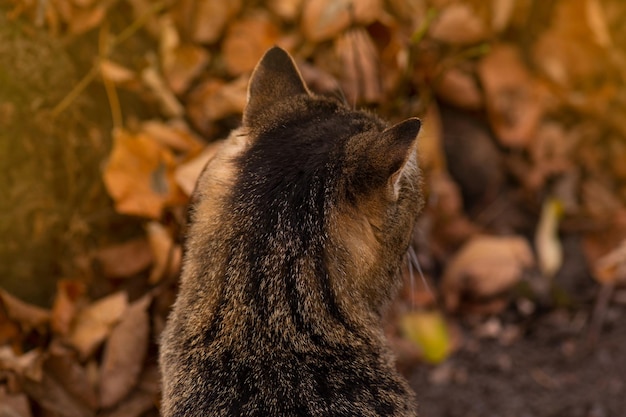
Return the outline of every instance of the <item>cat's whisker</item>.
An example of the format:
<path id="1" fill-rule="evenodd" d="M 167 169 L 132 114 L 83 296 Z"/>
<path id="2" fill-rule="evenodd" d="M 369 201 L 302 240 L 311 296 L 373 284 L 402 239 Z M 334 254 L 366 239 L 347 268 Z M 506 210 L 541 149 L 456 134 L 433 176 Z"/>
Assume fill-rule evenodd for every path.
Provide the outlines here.
<path id="1" fill-rule="evenodd" d="M 415 280 L 413 272 L 413 267 L 412 263 L 411 258 L 408 252 L 407 251 L 406 257 L 410 283 L 409 282 L 410 290 L 410 305 L 411 309 L 415 309 L 415 301 L 413 295 L 415 291 Z"/>
<path id="2" fill-rule="evenodd" d="M 431 289 L 425 277 L 421 268 L 420 264 L 413 246 L 409 246 L 407 253 L 408 256 L 413 267 L 414 265 L 418 272 L 427 291 L 432 295 L 434 295 L 433 291 Z"/>

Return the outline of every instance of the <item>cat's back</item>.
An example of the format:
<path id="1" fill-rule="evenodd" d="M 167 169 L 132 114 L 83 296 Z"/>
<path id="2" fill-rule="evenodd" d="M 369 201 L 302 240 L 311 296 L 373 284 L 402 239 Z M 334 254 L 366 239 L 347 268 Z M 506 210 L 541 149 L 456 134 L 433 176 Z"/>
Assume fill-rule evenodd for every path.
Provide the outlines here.
<path id="1" fill-rule="evenodd" d="M 197 184 L 179 295 L 163 335 L 160 361 L 163 381 L 163 416 L 344 416 L 415 415 L 412 394 L 396 370 L 380 329 L 380 312 L 398 285 L 395 273 L 408 241 L 414 218 L 421 204 L 421 195 L 403 190 L 414 186 L 418 176 L 413 154 L 419 123 L 415 118 L 388 129 L 382 121 L 367 113 L 351 110 L 337 100 L 310 95 L 290 57 L 277 47 L 266 54 L 252 76 L 243 127 L 233 133 L 217 156 L 209 163 Z"/>

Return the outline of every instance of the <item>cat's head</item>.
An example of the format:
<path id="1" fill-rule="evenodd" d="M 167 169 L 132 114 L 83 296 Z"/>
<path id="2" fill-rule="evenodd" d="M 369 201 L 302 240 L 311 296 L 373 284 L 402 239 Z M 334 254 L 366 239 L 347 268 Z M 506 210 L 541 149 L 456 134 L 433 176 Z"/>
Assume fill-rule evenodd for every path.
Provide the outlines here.
<path id="1" fill-rule="evenodd" d="M 233 218 L 234 235 L 243 234 L 242 245 L 250 245 L 251 257 L 277 268 L 277 274 L 289 267 L 298 272 L 309 267 L 314 274 L 327 274 L 333 294 L 343 310 L 364 310 L 378 312 L 399 285 L 397 273 L 400 262 L 408 247 L 415 219 L 423 203 L 416 152 L 416 143 L 421 121 L 414 117 L 391 126 L 370 113 L 351 109 L 340 100 L 314 94 L 306 86 L 292 58 L 282 49 L 275 47 L 266 52 L 251 76 L 241 132 L 230 137 L 223 153 L 210 163 L 198 186 L 200 194 L 211 194 L 206 205 L 218 215 L 215 225 L 228 223 L 223 219 Z M 323 265 L 299 264 L 289 258 L 300 254 L 322 260 Z"/>

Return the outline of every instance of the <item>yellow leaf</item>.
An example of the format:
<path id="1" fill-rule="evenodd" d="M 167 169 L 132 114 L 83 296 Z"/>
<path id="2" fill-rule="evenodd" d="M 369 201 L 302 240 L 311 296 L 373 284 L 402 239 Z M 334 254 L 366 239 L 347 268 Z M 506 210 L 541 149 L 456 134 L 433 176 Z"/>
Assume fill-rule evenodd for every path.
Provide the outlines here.
<path id="1" fill-rule="evenodd" d="M 539 267 L 543 275 L 548 278 L 552 278 L 561 267 L 563 260 L 562 246 L 558 234 L 558 226 L 563 210 L 562 204 L 558 200 L 550 198 L 544 202 L 535 237 L 535 243 L 537 254 Z"/>
<path id="2" fill-rule="evenodd" d="M 425 359 L 428 363 L 439 363 L 445 359 L 451 350 L 451 343 L 448 329 L 444 320 L 439 312 L 429 312 L 418 311 L 407 314 L 403 317 L 400 324 L 403 333 L 406 338 L 421 348 Z"/>

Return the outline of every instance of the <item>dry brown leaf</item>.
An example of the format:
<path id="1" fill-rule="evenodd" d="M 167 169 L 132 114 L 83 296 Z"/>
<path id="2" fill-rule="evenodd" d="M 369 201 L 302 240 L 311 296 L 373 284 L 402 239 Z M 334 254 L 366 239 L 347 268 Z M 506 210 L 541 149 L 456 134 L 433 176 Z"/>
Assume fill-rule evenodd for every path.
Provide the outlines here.
<path id="1" fill-rule="evenodd" d="M 220 140 L 207 145 L 203 152 L 191 160 L 183 164 L 179 165 L 175 172 L 175 176 L 177 183 L 186 195 L 190 196 L 194 189 L 198 178 L 206 165 L 215 155 L 222 145 L 224 141 Z"/>
<path id="2" fill-rule="evenodd" d="M 604 284 L 617 284 L 626 285 L 626 238 L 614 250 L 597 260 L 593 266 L 593 275 L 598 281 Z"/>
<path id="3" fill-rule="evenodd" d="M 137 384 L 147 350 L 150 330 L 149 317 L 147 310 L 152 300 L 152 295 L 148 294 L 129 306 L 121 321 L 114 328 L 108 340 L 104 350 L 100 379 L 100 404 L 104 407 L 110 407 L 116 404 L 129 394 L 133 387 Z"/>
<path id="4" fill-rule="evenodd" d="M 491 26 L 495 32 L 500 32 L 506 29 L 510 22 L 514 12 L 516 4 L 516 0 L 492 0 L 491 3 L 492 12 L 491 15 Z"/>
<path id="5" fill-rule="evenodd" d="M 489 34 L 483 21 L 467 3 L 454 3 L 447 6 L 443 9 L 438 17 L 432 24 L 430 28 L 430 35 L 436 40 L 448 43 L 462 45 L 466 45 L 480 42 L 485 40 Z"/>
<path id="6" fill-rule="evenodd" d="M 601 216 L 604 221 L 603 227 L 588 233 L 583 236 L 583 250 L 588 264 L 592 266 L 592 270 L 595 279 L 601 282 L 614 282 L 613 280 L 619 273 L 619 262 L 623 242 L 626 235 L 626 208 L 622 208 L 609 213 L 605 213 Z"/>
<path id="7" fill-rule="evenodd" d="M 48 373 L 44 372 L 42 379 L 39 381 L 34 381 L 26 377 L 22 382 L 23 387 L 26 393 L 42 407 L 51 412 L 64 417 L 90 417 L 95 415 L 95 412 L 87 405 L 67 392 L 63 386 Z"/>
<path id="8" fill-rule="evenodd" d="M 97 252 L 96 257 L 104 275 L 109 278 L 129 278 L 138 273 L 147 269 L 154 261 L 153 255 L 148 240 L 142 237 L 101 249 Z"/>
<path id="9" fill-rule="evenodd" d="M 310 0 L 305 2 L 302 14 L 302 29 L 306 37 L 313 42 L 318 42 L 336 37 L 345 29 L 352 25 L 366 25 L 371 23 L 381 16 L 383 9 L 381 0 L 363 0 L 359 1 L 345 0 Z"/>
<path id="10" fill-rule="evenodd" d="M 369 34 L 362 28 L 356 28 L 346 32 L 336 40 L 335 46 L 335 50 L 340 62 L 342 71 L 340 75 L 343 90 L 349 103 L 364 102 L 378 102 L 382 95 L 382 88 L 380 81 L 379 56 L 375 46 Z"/>
<path id="11" fill-rule="evenodd" d="M 107 410 L 100 414 L 101 417 L 139 417 L 143 415 L 148 411 L 154 407 L 155 401 L 155 395 L 141 391 L 136 391 L 122 401 L 115 407 L 110 410 Z"/>
<path id="12" fill-rule="evenodd" d="M 191 44 L 182 44 L 170 52 L 171 56 L 164 57 L 163 67 L 163 71 L 168 84 L 174 93 L 179 94 L 184 93 L 195 78 L 202 73 L 209 61 L 209 53 L 204 49 Z"/>
<path id="13" fill-rule="evenodd" d="M 420 132 L 418 143 L 418 154 L 421 168 L 426 172 L 433 173 L 441 173 L 446 171 L 446 161 L 442 141 L 442 132 L 441 119 L 438 108 L 433 102 L 428 108 L 424 118 Z"/>
<path id="14" fill-rule="evenodd" d="M 141 130 L 149 136 L 163 145 L 168 147 L 176 151 L 194 154 L 199 153 L 204 146 L 201 140 L 192 132 L 184 121 L 179 119 L 173 119 L 165 123 L 158 120 L 149 120 L 142 123 Z"/>
<path id="15" fill-rule="evenodd" d="M 443 73 L 440 79 L 435 85 L 435 91 L 440 97 L 449 103 L 461 108 L 472 110 L 483 109 L 483 98 L 476 81 L 475 77 L 471 74 L 458 68 L 451 68 Z"/>
<path id="16" fill-rule="evenodd" d="M 606 48 L 611 42 L 601 5 L 595 0 L 571 0 L 557 2 L 553 22 L 534 45 L 534 59 L 537 65 L 555 82 L 566 88 L 571 88 L 576 84 L 598 77 L 606 79 L 607 64 Z"/>
<path id="17" fill-rule="evenodd" d="M 141 74 L 141 79 L 146 86 L 150 89 L 159 103 L 164 114 L 169 117 L 181 118 L 185 110 L 165 81 L 160 73 L 157 69 L 155 64 L 151 62 L 151 65 L 144 68 Z"/>
<path id="18" fill-rule="evenodd" d="M 98 407 L 98 402 L 95 389 L 90 382 L 87 372 L 69 352 L 62 352 L 61 354 L 57 353 L 51 354 L 46 360 L 44 364 L 44 369 L 46 373 L 66 391 L 68 395 L 74 398 L 76 402 L 82 404 L 93 411 Z"/>
<path id="19" fill-rule="evenodd" d="M 185 92 L 191 83 L 202 71 L 209 62 L 209 54 L 207 50 L 194 44 L 180 41 L 177 31 L 170 19 L 163 19 L 161 26 L 162 29 L 161 34 L 160 51 L 161 65 L 162 69 L 169 86 L 174 93 L 179 94 Z"/>
<path id="20" fill-rule="evenodd" d="M 160 382 L 160 374 L 156 365 L 152 364 L 145 367 L 142 372 L 137 388 L 127 397 L 123 400 L 115 407 L 103 413 L 102 417 L 138 417 L 142 415 L 148 410 L 152 408 L 159 398 L 161 389 Z"/>
<path id="21" fill-rule="evenodd" d="M 136 79 L 137 76 L 135 72 L 111 60 L 104 59 L 99 62 L 99 66 L 102 76 L 116 84 L 122 84 L 130 82 Z"/>
<path id="22" fill-rule="evenodd" d="M 153 284 L 158 282 L 174 268 L 180 266 L 177 252 L 178 245 L 175 245 L 173 240 L 168 230 L 160 223 L 153 221 L 147 224 L 146 228 L 149 245 L 154 259 L 154 264 L 150 273 L 149 282 Z M 178 263 L 174 267 L 172 263 Z"/>
<path id="23" fill-rule="evenodd" d="M 303 0 L 269 0 L 267 5 L 270 10 L 275 14 L 285 20 L 290 22 L 294 22 L 298 16 L 302 8 L 303 4 Z"/>
<path id="24" fill-rule="evenodd" d="M 13 346 L 19 348 L 20 344 L 20 340 L 22 333 L 18 324 L 10 319 L 4 308 L 0 308 L 0 346 L 7 346 L 5 347 Z"/>
<path id="25" fill-rule="evenodd" d="M 104 171 L 104 180 L 107 190 L 114 200 L 116 209 L 120 213 L 159 219 L 165 206 L 177 202 L 180 197 L 173 176 L 175 161 L 171 152 L 145 133 L 133 134 L 121 129 L 114 131 L 114 146 Z"/>
<path id="26" fill-rule="evenodd" d="M 83 358 L 89 357 L 94 351 L 109 335 L 114 325 L 121 319 L 122 315 L 126 312 L 128 304 L 127 294 L 124 292 L 117 292 L 95 302 L 86 307 L 77 314 L 75 321 L 68 337 L 68 342 L 72 346 L 80 353 Z"/>
<path id="27" fill-rule="evenodd" d="M 50 319 L 50 311 L 34 305 L 25 302 L 13 296 L 0 287 L 0 299 L 8 316 L 13 320 L 19 323 L 22 328 L 26 331 L 35 328 L 40 328 L 46 325 Z"/>
<path id="28" fill-rule="evenodd" d="M 232 23 L 229 27 L 225 38 L 222 45 L 223 56 L 229 73 L 237 76 L 242 74 L 251 72 L 260 58 L 267 50 L 278 42 L 280 34 L 278 27 L 272 21 L 269 15 L 262 13 L 258 13 L 244 17 Z"/>
<path id="29" fill-rule="evenodd" d="M 51 319 L 51 327 L 54 332 L 62 336 L 67 335 L 78 308 L 77 304 L 86 292 L 86 287 L 84 283 L 76 280 L 61 280 L 57 282 L 57 289 L 55 298 L 53 303 Z"/>
<path id="30" fill-rule="evenodd" d="M 538 84 L 530 75 L 517 48 L 511 45 L 500 44 L 493 47 L 491 51 L 479 64 L 478 71 L 485 91 L 487 111 L 491 125 L 502 144 L 506 146 L 518 148 L 525 148 L 535 135 L 539 122 L 544 113 L 543 102 L 543 91 Z"/>
<path id="31" fill-rule="evenodd" d="M 586 211 L 592 218 L 599 219 L 607 219 L 611 217 L 622 208 L 622 204 L 616 194 L 612 189 L 610 185 L 600 179 L 592 178 L 583 182 L 582 187 L 582 197 L 583 205 Z"/>
<path id="32" fill-rule="evenodd" d="M 187 114 L 191 119 L 194 126 L 202 132 L 209 132 L 213 122 L 227 116 L 242 113 L 247 101 L 247 91 L 248 77 L 241 77 L 229 83 L 226 83 L 218 79 L 211 79 L 202 83 L 191 92 L 187 101 Z"/>
<path id="33" fill-rule="evenodd" d="M 4 387 L 0 385 L 0 416 L 5 417 L 31 417 L 32 415 L 30 405 L 27 396 L 21 393 L 15 394 L 11 394 L 7 393 Z"/>
<path id="34" fill-rule="evenodd" d="M 242 0 L 217 1 L 213 0 L 183 0 L 172 3 L 174 4 L 172 11 L 175 20 L 180 31 L 185 37 L 196 43 L 205 44 L 213 43 L 218 40 L 227 24 L 240 10 L 242 5 Z"/>
<path id="35" fill-rule="evenodd" d="M 476 299 L 494 297 L 513 287 L 522 277 L 523 270 L 530 267 L 535 263 L 532 251 L 528 243 L 524 238 L 515 236 L 507 237 L 498 237 L 482 235 L 477 235 L 465 244 L 447 266 L 442 279 L 442 289 L 447 308 L 455 311 L 459 306 L 464 295 Z"/>
<path id="36" fill-rule="evenodd" d="M 106 15 L 107 6 L 103 4 L 99 4 L 92 8 L 89 9 L 85 8 L 73 8 L 71 18 L 69 21 L 69 30 L 72 34 L 77 35 L 88 31 L 100 25 Z"/>
<path id="37" fill-rule="evenodd" d="M 35 381 L 39 381 L 43 376 L 43 364 L 45 356 L 41 349 L 34 349 L 20 355 L 16 354 L 10 346 L 0 346 L 0 370 L 12 372 L 21 377 L 27 377 Z"/>

